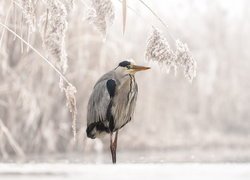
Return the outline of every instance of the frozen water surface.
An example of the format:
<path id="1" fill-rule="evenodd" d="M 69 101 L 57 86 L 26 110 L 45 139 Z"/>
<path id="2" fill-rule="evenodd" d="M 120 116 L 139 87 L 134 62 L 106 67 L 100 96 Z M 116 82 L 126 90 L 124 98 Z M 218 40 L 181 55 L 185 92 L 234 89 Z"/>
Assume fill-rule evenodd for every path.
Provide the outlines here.
<path id="1" fill-rule="evenodd" d="M 59 163 L 52 164 L 50 163 L 28 163 L 20 164 L 2 163 L 0 166 L 0 180 L 12 180 L 16 179 L 21 180 L 23 179 L 28 180 L 34 179 L 38 180 L 42 179 L 49 180 L 68 179 L 97 180 L 101 180 L 105 179 L 112 180 L 145 179 L 143 180 L 160 179 L 166 179 L 177 180 L 181 179 L 190 180 L 188 179 L 197 180 L 213 180 L 217 179 L 222 180 L 222 179 L 229 180 L 250 180 L 250 164 L 200 164 L 196 163 L 150 164 L 118 164 L 114 165 L 110 164 L 81 164 Z"/>
<path id="2" fill-rule="evenodd" d="M 161 179 L 176 180 L 181 179 L 190 180 L 188 179 L 197 180 L 250 180 L 250 163 L 247 161 L 249 157 L 246 152 L 240 154 L 243 156 L 234 156 L 230 153 L 215 153 L 209 151 L 201 153 L 198 151 L 189 151 L 177 152 L 167 151 L 147 152 L 149 151 L 127 152 L 119 151 L 117 155 L 118 161 L 116 165 L 111 164 L 110 152 L 101 152 L 82 154 L 59 154 L 51 156 L 39 156 L 24 160 L 18 159 L 14 159 L 0 163 L 0 180 L 12 180 L 16 179 L 21 180 L 29 180 L 34 179 L 38 180 L 43 179 L 47 180 L 51 179 L 55 180 L 62 179 L 101 180 L 105 179 L 112 180 L 120 180 L 141 179 L 145 180 L 150 179 Z"/>

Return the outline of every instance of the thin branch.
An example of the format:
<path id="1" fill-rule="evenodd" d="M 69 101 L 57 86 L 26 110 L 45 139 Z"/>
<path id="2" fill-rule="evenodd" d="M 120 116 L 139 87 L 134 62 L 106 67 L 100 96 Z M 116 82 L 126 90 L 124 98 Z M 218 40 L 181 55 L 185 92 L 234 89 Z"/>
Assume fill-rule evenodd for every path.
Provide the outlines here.
<path id="1" fill-rule="evenodd" d="M 46 62 L 53 68 L 51 69 L 54 69 L 58 74 L 68 85 L 72 86 L 72 85 L 67 79 L 53 64 L 46 58 L 36 49 L 26 41 L 22 38 L 16 33 L 4 24 L 0 22 L 1 27 L 2 26 L 18 38 L 24 43 L 38 55 Z"/>
<path id="2" fill-rule="evenodd" d="M 161 23 L 166 29 L 170 37 L 175 41 L 176 38 L 172 35 L 173 34 L 169 32 L 167 24 L 155 13 L 156 12 L 151 9 L 153 8 L 151 8 L 142 0 L 137 0 L 139 1 L 154 15 Z"/>
<path id="3" fill-rule="evenodd" d="M 126 7 L 130 10 L 136 15 L 142 19 L 146 22 L 146 19 L 140 15 L 137 11 L 130 6 L 128 4 L 127 2 Z M 122 0 L 117 0 L 121 3 L 122 3 Z"/>
<path id="4" fill-rule="evenodd" d="M 169 28 L 168 27 L 165 23 L 153 10 L 142 0 L 137 0 L 139 1 L 153 14 L 162 24 L 165 28 Z"/>
<path id="5" fill-rule="evenodd" d="M 167 25 L 155 12 L 155 11 L 151 9 L 153 8 L 151 8 L 142 0 L 138 0 L 143 6 L 144 4 L 144 8 L 145 7 L 157 18 L 167 31 L 167 32 L 169 35 L 171 39 L 175 41 L 175 39 L 176 39 L 172 33 L 170 33 Z M 128 5 L 128 2 L 126 5 L 128 8 L 130 10 L 139 17 L 143 19 L 145 23 L 146 21 L 147 23 L 147 19 L 146 19 L 140 15 L 137 11 Z M 121 3 L 123 3 L 123 1 L 121 0 L 117 0 Z M 151 26 L 155 27 L 154 26 L 154 25 L 151 24 Z"/>

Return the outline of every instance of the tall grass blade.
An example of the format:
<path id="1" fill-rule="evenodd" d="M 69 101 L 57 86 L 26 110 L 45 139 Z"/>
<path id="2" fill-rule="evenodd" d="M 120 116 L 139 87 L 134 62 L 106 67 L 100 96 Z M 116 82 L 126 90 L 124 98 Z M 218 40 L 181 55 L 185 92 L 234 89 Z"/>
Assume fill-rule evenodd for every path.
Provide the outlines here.
<path id="1" fill-rule="evenodd" d="M 128 1 L 124 0 L 122 2 L 122 7 L 123 21 L 123 35 L 125 32 L 126 26 L 127 12 L 127 2 Z"/>

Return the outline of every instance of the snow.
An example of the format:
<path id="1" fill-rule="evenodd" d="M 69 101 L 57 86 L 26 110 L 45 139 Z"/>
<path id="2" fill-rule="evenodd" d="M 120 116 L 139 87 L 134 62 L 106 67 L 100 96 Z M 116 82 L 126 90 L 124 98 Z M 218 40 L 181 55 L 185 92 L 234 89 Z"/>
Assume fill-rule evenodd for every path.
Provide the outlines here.
<path id="1" fill-rule="evenodd" d="M 34 179 L 38 180 L 43 179 L 49 180 L 50 179 L 56 180 L 63 179 L 101 180 L 105 179 L 112 180 L 145 179 L 143 180 L 156 179 L 166 179 L 177 180 L 182 179 L 189 180 L 214 180 L 218 179 L 235 180 L 250 180 L 250 164 L 231 164 L 200 164 L 196 163 L 154 164 L 118 164 L 114 165 L 110 164 L 64 164 L 57 163 L 53 164 L 45 163 L 34 164 L 36 163 L 18 164 L 2 163 L 0 166 L 0 180 L 12 180 L 16 179 L 21 180 L 23 179 L 28 180 Z"/>

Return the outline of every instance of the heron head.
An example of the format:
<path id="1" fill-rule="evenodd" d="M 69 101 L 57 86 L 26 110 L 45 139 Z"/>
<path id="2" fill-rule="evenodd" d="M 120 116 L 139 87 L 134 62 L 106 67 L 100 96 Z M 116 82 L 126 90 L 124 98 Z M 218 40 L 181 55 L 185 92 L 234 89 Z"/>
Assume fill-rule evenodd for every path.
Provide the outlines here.
<path id="1" fill-rule="evenodd" d="M 118 69 L 125 74 L 134 74 L 139 71 L 142 71 L 150 69 L 150 67 L 140 66 L 134 64 L 136 63 L 132 60 L 127 60 L 120 62 L 117 68 Z"/>

